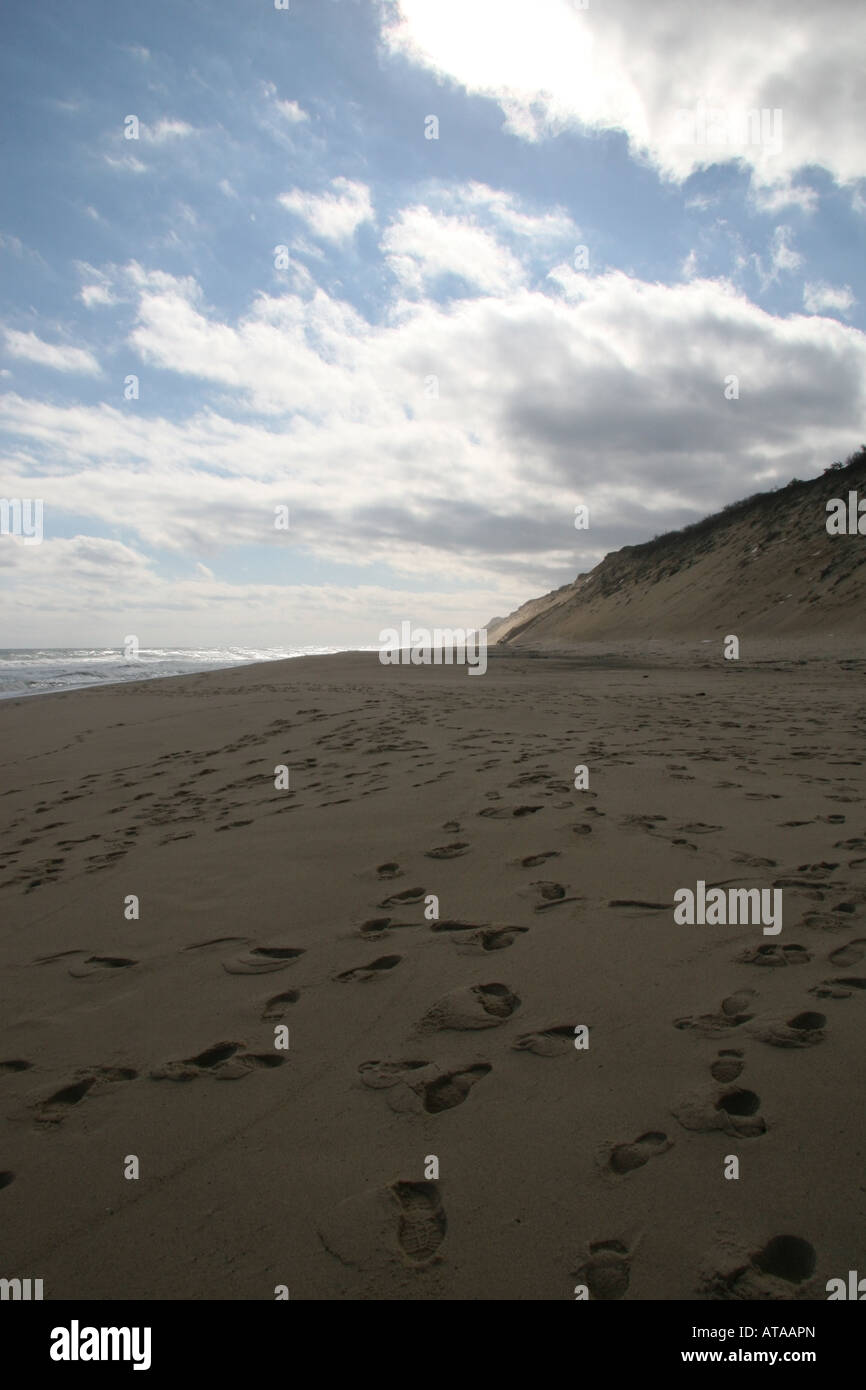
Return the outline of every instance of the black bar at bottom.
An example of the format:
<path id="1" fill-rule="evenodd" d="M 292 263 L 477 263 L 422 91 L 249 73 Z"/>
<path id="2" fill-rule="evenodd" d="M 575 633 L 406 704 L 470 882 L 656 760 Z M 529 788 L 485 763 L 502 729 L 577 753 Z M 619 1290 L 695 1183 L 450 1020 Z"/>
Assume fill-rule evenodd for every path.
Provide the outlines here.
<path id="1" fill-rule="evenodd" d="M 495 1304 L 447 1302 L 446 1322 L 436 1301 L 412 1303 L 310 1302 L 299 1299 L 282 1302 L 2 1302 L 0 1312 L 5 1366 L 18 1363 L 23 1374 L 39 1370 L 58 1380 L 80 1374 L 92 1378 L 103 1370 L 157 1380 L 176 1372 L 214 1376 L 221 1385 L 232 1375 L 310 1376 L 299 1359 L 318 1361 L 332 1373 L 341 1351 L 352 1370 L 373 1369 L 364 1352 L 383 1336 L 392 1354 L 405 1339 L 425 1363 L 438 1341 L 443 1352 L 460 1335 L 459 1362 L 465 1375 L 467 1360 L 509 1357 L 498 1369 L 505 1374 L 515 1351 L 547 1358 L 557 1342 L 526 1341 L 538 1335 L 566 1338 L 563 1350 L 580 1361 L 584 1374 L 596 1356 L 609 1372 L 667 1373 L 673 1367 L 807 1367 L 828 1377 L 859 1361 L 866 1311 L 840 1301 L 576 1302 L 556 1314 L 531 1301 L 509 1304 L 508 1326 L 496 1328 L 500 1352 L 494 1354 L 485 1326 L 487 1316 L 497 1319 Z"/>

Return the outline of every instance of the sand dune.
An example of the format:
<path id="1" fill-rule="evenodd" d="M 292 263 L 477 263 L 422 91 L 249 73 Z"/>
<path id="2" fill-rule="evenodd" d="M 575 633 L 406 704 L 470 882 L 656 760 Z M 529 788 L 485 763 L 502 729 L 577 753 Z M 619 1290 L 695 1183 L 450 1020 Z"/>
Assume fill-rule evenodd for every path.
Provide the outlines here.
<path id="1" fill-rule="evenodd" d="M 831 468 L 812 481 L 795 482 L 775 492 L 759 494 L 685 529 L 611 553 L 593 570 L 546 596 L 529 601 L 509 616 L 488 623 L 488 641 L 540 649 L 568 646 L 590 639 L 667 638 L 679 640 L 693 636 L 812 636 L 825 632 L 859 638 L 866 591 L 864 536 L 855 531 L 861 519 L 866 533 L 866 517 L 853 516 L 855 534 L 829 534 L 826 523 L 837 520 L 826 508 L 833 498 L 845 503 L 846 525 L 850 493 L 866 503 L 866 445 L 841 468 Z"/>

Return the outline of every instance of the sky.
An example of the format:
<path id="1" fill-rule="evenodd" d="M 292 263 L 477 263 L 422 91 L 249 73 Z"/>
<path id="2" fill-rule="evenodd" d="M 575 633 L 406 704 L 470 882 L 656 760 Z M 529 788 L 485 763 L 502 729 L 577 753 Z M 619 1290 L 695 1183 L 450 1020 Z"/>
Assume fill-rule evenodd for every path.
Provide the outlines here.
<path id="1" fill-rule="evenodd" d="M 863 275 L 866 210 L 866 7 L 855 0 L 758 0 L 724 5 L 691 0 L 291 0 L 8 0 L 0 15 L 0 496 L 43 501 L 43 540 L 0 534 L 0 646 L 120 646 L 130 633 L 144 646 L 374 646 L 385 626 L 476 627 L 592 568 L 610 550 L 649 539 L 750 494 L 816 475 L 866 440 L 866 288 Z"/>

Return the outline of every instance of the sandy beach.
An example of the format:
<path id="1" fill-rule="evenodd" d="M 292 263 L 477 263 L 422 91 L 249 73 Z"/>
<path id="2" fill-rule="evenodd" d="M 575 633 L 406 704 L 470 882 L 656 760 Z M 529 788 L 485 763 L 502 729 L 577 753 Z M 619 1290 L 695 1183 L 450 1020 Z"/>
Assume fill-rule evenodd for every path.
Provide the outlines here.
<path id="1" fill-rule="evenodd" d="M 273 1299 L 280 1285 L 295 1299 L 571 1299 L 582 1285 L 593 1299 L 824 1299 L 826 1280 L 863 1266 L 863 1050 L 866 854 L 862 768 L 864 663 L 839 652 L 763 646 L 728 664 L 714 646 L 589 643 L 578 657 L 491 652 L 487 675 L 472 680 L 464 667 L 382 666 L 374 653 L 325 657 L 1 703 L 4 824 L 0 928 L 3 1272 L 43 1279 L 46 1299 Z M 677 925 L 674 892 L 698 884 L 783 890 L 783 930 L 771 936 L 758 925 Z M 575 766 L 587 766 L 588 787 L 575 788 Z"/>

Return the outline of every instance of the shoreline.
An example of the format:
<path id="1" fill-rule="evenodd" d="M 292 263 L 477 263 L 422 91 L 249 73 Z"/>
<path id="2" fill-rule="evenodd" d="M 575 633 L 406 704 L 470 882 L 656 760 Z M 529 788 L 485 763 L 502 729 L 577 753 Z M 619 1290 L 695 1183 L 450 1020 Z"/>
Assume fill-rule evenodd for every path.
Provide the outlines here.
<path id="1" fill-rule="evenodd" d="M 574 667 L 613 669 L 615 664 L 635 669 L 640 665 L 742 670 L 770 666 L 830 662 L 861 664 L 866 671 L 866 646 L 858 651 L 847 635 L 800 638 L 751 636 L 745 639 L 749 644 L 741 661 L 721 664 L 717 658 L 723 644 L 721 638 L 649 639 L 643 641 L 628 638 L 605 641 L 591 638 L 567 647 L 551 644 L 534 648 L 494 644 L 485 648 L 488 661 L 564 663 Z M 136 689 L 156 683 L 196 679 L 242 670 L 334 658 L 378 656 L 379 648 L 355 648 L 244 662 L 133 680 L 106 681 L 51 691 L 0 693 L 0 709 L 5 703 L 79 694 L 97 690 Z M 380 663 L 385 667 L 442 667 L 459 670 L 466 662 L 428 661 L 416 663 L 400 660 Z"/>
<path id="2" fill-rule="evenodd" d="M 131 679 L 95 680 L 86 684 L 71 686 L 59 690 L 24 692 L 0 692 L 0 700 L 27 700 L 44 696 L 76 693 L 88 690 L 113 688 L 119 686 L 135 686 L 148 684 L 154 681 L 181 679 L 256 666 L 278 664 L 284 661 L 302 660 L 312 656 L 360 654 L 364 649 L 339 649 L 332 651 L 310 653 L 302 652 L 288 656 L 261 659 L 237 660 L 225 665 L 203 665 L 198 669 L 142 677 L 138 680 Z M 58 648 L 59 653 L 68 649 Z M 53 650 L 39 648 L 38 651 Z"/>

